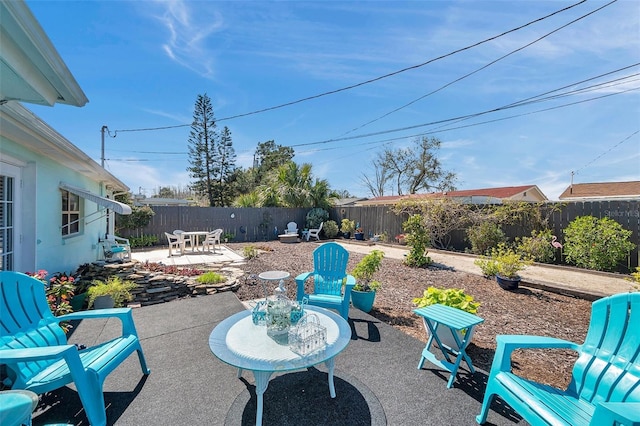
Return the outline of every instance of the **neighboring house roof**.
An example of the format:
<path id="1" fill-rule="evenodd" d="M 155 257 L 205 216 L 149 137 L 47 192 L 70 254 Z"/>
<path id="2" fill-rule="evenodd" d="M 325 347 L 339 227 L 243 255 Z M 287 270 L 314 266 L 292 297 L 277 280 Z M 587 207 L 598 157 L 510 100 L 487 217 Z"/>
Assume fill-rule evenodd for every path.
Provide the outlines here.
<path id="1" fill-rule="evenodd" d="M 401 200 L 410 199 L 415 199 L 438 198 L 442 197 L 453 198 L 465 203 L 487 204 L 488 203 L 500 203 L 504 200 L 511 200 L 537 202 L 538 201 L 547 201 L 548 199 L 536 185 L 523 185 L 525 186 L 501 187 L 442 192 L 422 194 L 413 194 L 398 196 L 386 196 L 378 197 L 357 203 L 357 205 L 365 205 L 394 204 Z"/>
<path id="2" fill-rule="evenodd" d="M 359 202 L 367 200 L 367 198 L 363 197 L 352 197 L 350 198 L 343 198 L 335 200 L 334 203 L 335 206 L 350 206 L 354 205 Z"/>
<path id="3" fill-rule="evenodd" d="M 599 199 L 640 199 L 640 181 L 630 181 L 628 182 L 613 182 L 589 183 L 571 184 L 559 197 L 560 200 Z"/>
<path id="4" fill-rule="evenodd" d="M 2 48 L 0 52 L 0 105 L 13 100 L 51 106 L 58 103 L 80 106 L 85 105 L 88 101 L 84 93 L 57 52 L 50 40 L 26 5 L 23 1 L 1 1 L 0 6 L 0 38 L 2 42 Z"/>
<path id="5" fill-rule="evenodd" d="M 2 136 L 19 143 L 31 151 L 39 153 L 48 157 L 63 165 L 84 175 L 95 181 L 103 183 L 114 192 L 124 192 L 130 190 L 126 185 L 102 167 L 81 150 L 57 132 L 38 117 L 19 103 L 11 102 L 0 106 L 0 128 Z"/>

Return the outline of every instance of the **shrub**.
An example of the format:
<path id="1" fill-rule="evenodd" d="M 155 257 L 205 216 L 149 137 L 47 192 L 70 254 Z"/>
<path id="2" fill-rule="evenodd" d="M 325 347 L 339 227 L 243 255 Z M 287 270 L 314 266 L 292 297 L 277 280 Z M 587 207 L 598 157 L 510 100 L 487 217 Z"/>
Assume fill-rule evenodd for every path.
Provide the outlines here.
<path id="1" fill-rule="evenodd" d="M 480 268 L 484 276 L 488 278 L 495 276 L 498 272 L 498 265 L 496 260 L 489 256 L 482 256 L 475 260 L 474 264 Z"/>
<path id="2" fill-rule="evenodd" d="M 215 284 L 223 282 L 224 282 L 228 279 L 226 277 L 218 273 L 212 271 L 208 271 L 201 275 L 195 279 L 198 283 L 205 284 Z"/>
<path id="3" fill-rule="evenodd" d="M 531 232 L 531 236 L 529 237 L 516 238 L 517 248 L 517 252 L 525 258 L 538 262 L 546 263 L 550 263 L 554 260 L 555 254 L 555 248 L 551 245 L 552 233 L 551 229 L 547 229 L 542 231 L 536 232 L 535 230 Z"/>
<path id="4" fill-rule="evenodd" d="M 469 227 L 466 231 L 467 238 L 471 245 L 471 252 L 477 254 L 487 254 L 490 249 L 506 241 L 506 236 L 498 224 L 488 221 Z"/>
<path id="5" fill-rule="evenodd" d="M 306 218 L 306 227 L 309 229 L 315 229 L 319 228 L 320 224 L 327 221 L 329 218 L 329 213 L 325 210 L 321 208 L 313 208 L 307 213 Z"/>
<path id="6" fill-rule="evenodd" d="M 325 236 L 330 239 L 335 238 L 337 235 L 339 230 L 336 222 L 332 220 L 329 220 L 323 223 L 323 231 Z"/>
<path id="7" fill-rule="evenodd" d="M 359 291 L 375 291 L 380 288 L 381 283 L 377 281 L 373 281 L 373 275 L 379 270 L 384 254 L 381 250 L 373 250 L 364 257 L 356 266 L 352 272 L 352 275 L 356 278 L 357 282 L 353 289 Z"/>
<path id="8" fill-rule="evenodd" d="M 132 300 L 134 298 L 130 291 L 137 287 L 137 284 L 131 281 L 123 280 L 117 276 L 110 276 L 107 281 L 94 280 L 93 284 L 88 290 L 88 307 L 91 307 L 97 297 L 108 295 L 112 297 L 114 301 L 115 307 L 119 307 L 123 306 L 124 302 Z"/>
<path id="9" fill-rule="evenodd" d="M 403 223 L 403 228 L 406 233 L 405 236 L 406 241 L 411 247 L 410 251 L 404 261 L 407 266 L 414 267 L 423 267 L 429 265 L 432 261 L 426 254 L 428 253 L 427 248 L 430 242 L 430 237 L 427 228 L 423 226 L 423 217 L 419 214 L 414 214 L 408 218 L 408 220 Z"/>
<path id="10" fill-rule="evenodd" d="M 474 261 L 475 265 L 480 267 L 483 273 L 486 277 L 490 277 L 496 275 L 506 278 L 513 279 L 518 277 L 518 272 L 524 269 L 533 262 L 529 259 L 525 259 L 518 253 L 504 243 L 502 243 L 492 249 L 489 256 L 482 256 Z"/>
<path id="11" fill-rule="evenodd" d="M 258 252 L 255 246 L 251 245 L 250 245 L 243 247 L 243 256 L 247 259 L 252 259 L 257 257 L 258 256 Z"/>
<path id="12" fill-rule="evenodd" d="M 479 302 L 474 302 L 473 296 L 465 294 L 464 290 L 451 288 L 447 289 L 440 289 L 433 287 L 428 287 L 424 292 L 422 297 L 416 298 L 413 299 L 413 303 L 419 308 L 435 304 L 441 304 L 459 309 L 475 315 L 480 304 Z"/>
<path id="13" fill-rule="evenodd" d="M 44 270 L 40 270 L 35 273 L 25 273 L 43 282 L 45 286 L 45 291 L 49 308 L 54 316 L 61 316 L 73 312 L 70 301 L 73 296 L 76 289 L 74 276 L 70 276 L 65 273 L 56 273 L 47 282 L 46 277 L 48 272 Z M 66 334 L 72 328 L 71 324 L 67 322 L 60 322 L 59 325 Z"/>
<path id="14" fill-rule="evenodd" d="M 354 231 L 355 229 L 355 222 L 356 221 L 345 218 L 346 219 L 342 219 L 341 223 L 340 230 L 343 233 L 350 233 Z"/>
<path id="15" fill-rule="evenodd" d="M 564 231 L 564 252 L 566 261 L 579 267 L 603 271 L 613 271 L 619 262 L 636 246 L 628 240 L 632 232 L 623 228 L 619 223 L 606 217 L 601 219 L 591 216 L 582 216 L 573 220 Z"/>
<path id="16" fill-rule="evenodd" d="M 635 289 L 640 291 L 640 267 L 636 267 L 636 272 L 631 272 L 631 277 L 626 279 L 632 282 L 632 285 Z"/>
<path id="17" fill-rule="evenodd" d="M 153 235 L 143 235 L 140 237 L 128 237 L 129 241 L 132 248 L 141 247 L 147 247 L 155 245 L 158 241 L 157 236 Z"/>

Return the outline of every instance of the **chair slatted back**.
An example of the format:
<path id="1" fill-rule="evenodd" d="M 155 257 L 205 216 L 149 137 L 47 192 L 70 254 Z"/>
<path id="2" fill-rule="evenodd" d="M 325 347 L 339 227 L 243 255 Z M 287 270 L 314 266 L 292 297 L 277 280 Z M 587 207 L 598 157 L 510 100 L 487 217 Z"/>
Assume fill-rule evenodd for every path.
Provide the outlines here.
<path id="1" fill-rule="evenodd" d="M 342 293 L 343 281 L 346 276 L 346 272 L 349 254 L 345 248 L 334 242 L 330 242 L 321 245 L 313 251 L 314 267 L 314 293 L 340 296 Z"/>
<path id="2" fill-rule="evenodd" d="M 640 402 L 640 293 L 627 293 L 604 298 L 593 303 L 589 329 L 577 361 L 574 366 L 572 381 L 569 388 L 579 394 L 581 399 L 594 403 L 610 401 L 615 402 Z"/>
<path id="3" fill-rule="evenodd" d="M 38 347 L 43 347 L 67 344 L 66 335 L 58 325 L 48 305 L 45 292 L 44 283 L 34 278 L 22 273 L 7 271 L 0 271 L 0 349 L 20 349 Z M 54 361 L 31 361 L 8 365 L 13 372 L 24 380 L 29 378 L 36 372 L 40 371 Z"/>

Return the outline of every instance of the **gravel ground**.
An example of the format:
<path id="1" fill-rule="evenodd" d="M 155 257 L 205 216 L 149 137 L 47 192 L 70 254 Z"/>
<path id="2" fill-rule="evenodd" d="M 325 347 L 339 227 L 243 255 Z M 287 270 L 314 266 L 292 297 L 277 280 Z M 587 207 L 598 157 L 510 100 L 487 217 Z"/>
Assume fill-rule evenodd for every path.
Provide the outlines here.
<path id="1" fill-rule="evenodd" d="M 425 289 L 430 286 L 441 288 L 461 288 L 481 303 L 477 314 L 486 321 L 477 327 L 472 342 L 467 350 L 475 366 L 486 371 L 490 369 L 495 349 L 495 339 L 497 334 L 524 334 L 552 336 L 580 343 L 584 341 L 590 317 L 591 305 L 589 301 L 538 290 L 522 288 L 514 292 L 505 291 L 494 281 L 470 274 L 441 269 L 407 267 L 398 259 L 384 258 L 379 272 L 374 277 L 384 284 L 377 293 L 372 316 L 426 343 L 427 337 L 420 318 L 413 314 L 413 298 L 420 297 Z M 287 270 L 291 276 L 286 286 L 289 298 L 296 298 L 294 276 L 313 269 L 312 250 L 318 246 L 313 243 L 285 244 L 275 241 L 268 242 L 227 244 L 227 246 L 242 255 L 245 246 L 252 245 L 259 250 L 259 255 L 242 267 L 247 274 L 257 274 L 269 270 Z M 566 389 L 575 357 L 574 353 L 564 350 L 518 350 L 512 360 L 514 371 L 527 378 Z M 250 300 L 265 297 L 261 285 L 242 285 L 236 293 L 241 300 Z M 352 270 L 364 255 L 351 252 L 349 261 L 348 272 Z"/>

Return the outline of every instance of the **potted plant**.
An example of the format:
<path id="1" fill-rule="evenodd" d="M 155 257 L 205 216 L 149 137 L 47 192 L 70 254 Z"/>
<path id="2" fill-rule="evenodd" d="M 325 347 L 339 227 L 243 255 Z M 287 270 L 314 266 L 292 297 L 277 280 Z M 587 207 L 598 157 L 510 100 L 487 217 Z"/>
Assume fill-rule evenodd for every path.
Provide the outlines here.
<path id="1" fill-rule="evenodd" d="M 422 297 L 414 298 L 413 303 L 419 308 L 435 304 L 440 304 L 459 309 L 472 314 L 476 314 L 480 303 L 474 301 L 473 296 L 467 294 L 461 289 L 450 288 L 446 289 L 440 289 L 433 287 L 428 287 L 424 292 Z M 449 328 L 445 327 L 438 327 L 437 332 L 438 337 L 443 344 L 457 350 L 460 349 Z M 461 341 L 467 329 L 459 331 L 458 340 Z M 471 342 L 472 334 L 467 341 Z"/>
<path id="2" fill-rule="evenodd" d="M 354 234 L 355 239 L 358 240 L 363 241 L 364 239 L 364 232 L 362 227 L 357 227 Z"/>
<path id="3" fill-rule="evenodd" d="M 222 238 L 225 243 L 229 243 L 227 242 L 232 241 L 235 239 L 235 234 L 229 232 L 225 232 L 224 234 L 223 232 Z"/>
<path id="4" fill-rule="evenodd" d="M 340 231 L 342 232 L 344 238 L 346 239 L 350 239 L 351 235 L 351 234 L 355 229 L 355 221 L 351 220 L 344 218 L 346 219 L 342 219 Z"/>
<path id="5" fill-rule="evenodd" d="M 376 291 L 381 287 L 381 282 L 373 280 L 373 276 L 380 268 L 384 253 L 379 250 L 373 250 L 362 259 L 356 266 L 352 272 L 352 274 L 357 281 L 351 292 L 351 298 L 353 306 L 365 312 L 370 312 L 374 304 Z"/>
<path id="6" fill-rule="evenodd" d="M 93 281 L 93 285 L 88 290 L 88 306 L 90 309 L 93 305 L 95 309 L 118 307 L 124 306 L 124 302 L 134 299 L 131 291 L 138 285 L 131 281 L 123 280 L 117 276 L 111 276 L 106 282 L 98 280 Z"/>
<path id="7" fill-rule="evenodd" d="M 495 275 L 496 280 L 501 287 L 506 290 L 514 290 L 518 288 L 521 278 L 518 272 L 524 269 L 532 263 L 532 261 L 524 258 L 518 253 L 502 244 L 492 250 L 490 256 L 483 256 L 473 263 L 480 267 L 484 275 L 488 277 Z"/>

